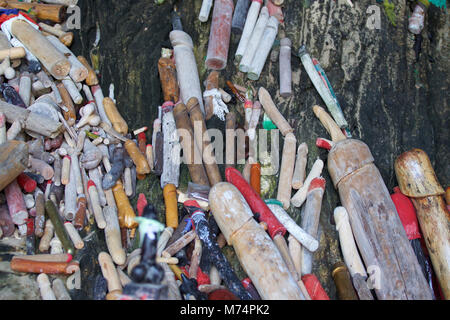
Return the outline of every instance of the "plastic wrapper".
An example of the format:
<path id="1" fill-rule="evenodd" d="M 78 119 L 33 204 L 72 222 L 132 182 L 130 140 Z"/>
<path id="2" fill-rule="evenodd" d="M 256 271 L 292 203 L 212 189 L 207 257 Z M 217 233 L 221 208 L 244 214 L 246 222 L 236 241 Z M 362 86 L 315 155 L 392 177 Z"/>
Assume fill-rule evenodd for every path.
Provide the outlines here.
<path id="1" fill-rule="evenodd" d="M 187 194 L 188 198 L 192 198 L 208 202 L 209 201 L 208 199 L 210 187 L 205 185 L 196 184 L 189 181 L 188 185 Z"/>

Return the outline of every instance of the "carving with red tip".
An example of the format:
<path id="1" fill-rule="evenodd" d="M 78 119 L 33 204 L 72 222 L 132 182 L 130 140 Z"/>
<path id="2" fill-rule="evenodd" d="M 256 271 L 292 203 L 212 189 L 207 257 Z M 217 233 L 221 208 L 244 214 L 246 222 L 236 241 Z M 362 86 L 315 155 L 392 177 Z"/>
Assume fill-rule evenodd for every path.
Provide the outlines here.
<path id="1" fill-rule="evenodd" d="M 137 136 L 138 146 L 140 151 L 144 154 L 145 154 L 145 152 L 147 141 L 145 132 L 140 132 Z"/>
<path id="2" fill-rule="evenodd" d="M 18 272 L 29 273 L 35 273 L 58 274 L 63 274 L 67 275 L 72 274 L 78 270 L 79 270 L 79 261 L 64 262 L 44 261 L 38 261 L 23 259 L 20 258 L 20 256 L 15 256 L 10 262 L 10 266 L 11 270 Z"/>
<path id="3" fill-rule="evenodd" d="M 314 189 L 320 188 L 323 190 L 325 190 L 326 180 L 322 177 L 317 177 L 312 180 L 308 188 L 308 192 L 309 192 Z"/>
<path id="4" fill-rule="evenodd" d="M 6 198 L 6 202 L 8 206 L 9 213 L 13 221 L 17 225 L 21 225 L 25 223 L 28 216 L 28 212 L 26 208 L 26 205 L 24 200 L 22 191 L 19 186 L 16 179 L 4 189 L 4 193 Z"/>
<path id="5" fill-rule="evenodd" d="M 225 170 L 225 176 L 227 181 L 235 186 L 240 192 L 243 196 L 246 201 L 254 214 L 259 214 L 259 220 L 265 222 L 268 227 L 268 232 L 272 239 L 278 235 L 284 236 L 286 232 L 286 228 L 279 222 L 265 202 L 261 198 L 245 179 L 239 171 L 234 168 L 230 167 Z"/>
<path id="6" fill-rule="evenodd" d="M 274 16 L 278 19 L 280 23 L 283 23 L 284 21 L 284 15 L 281 7 L 274 4 L 272 0 L 268 0 L 266 3 L 269 13 L 269 16 Z"/>
<path id="7" fill-rule="evenodd" d="M 94 187 L 96 187 L 96 185 L 94 181 L 92 180 L 88 180 L 87 187 L 88 191 L 89 189 L 89 188 L 93 186 Z"/>
<path id="8" fill-rule="evenodd" d="M 27 255 L 33 255 L 37 252 L 35 251 L 36 243 L 36 238 L 34 232 L 35 227 L 34 226 L 34 218 L 31 217 L 27 219 L 26 224 L 27 228 L 26 237 L 26 251 Z"/>
<path id="9" fill-rule="evenodd" d="M 253 299 L 254 300 L 261 300 L 261 298 L 258 292 L 254 286 L 250 278 L 248 277 L 244 279 L 241 282 L 246 290 L 249 292 Z"/>
<path id="10" fill-rule="evenodd" d="M 307 274 L 302 276 L 302 280 L 305 286 L 307 291 L 311 298 L 311 300 L 330 300 L 330 299 L 326 292 L 321 285 L 317 277 L 313 274 Z"/>

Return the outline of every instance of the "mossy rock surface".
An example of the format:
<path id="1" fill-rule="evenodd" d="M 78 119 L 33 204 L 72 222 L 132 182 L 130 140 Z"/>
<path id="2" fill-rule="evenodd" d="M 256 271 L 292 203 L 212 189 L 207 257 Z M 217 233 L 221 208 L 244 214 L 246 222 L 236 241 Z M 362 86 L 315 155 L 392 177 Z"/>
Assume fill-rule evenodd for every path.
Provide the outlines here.
<path id="1" fill-rule="evenodd" d="M 370 148 L 376 163 L 389 190 L 397 185 L 393 164 L 398 155 L 412 148 L 422 148 L 429 155 L 439 180 L 445 188 L 450 182 L 449 145 L 448 69 L 450 71 L 448 29 L 449 15 L 433 6 L 429 9 L 424 30 L 420 56 L 417 62 L 414 47 L 416 37 L 407 31 L 407 26 L 413 2 L 405 1 L 394 1 L 395 27 L 388 19 L 382 5 L 368 0 L 353 1 L 353 9 L 343 0 L 326 0 L 310 1 L 284 0 L 285 23 L 279 28 L 278 40 L 283 34 L 292 40 L 293 95 L 285 100 L 280 95 L 278 62 L 267 61 L 259 80 L 249 82 L 232 61 L 240 37 L 232 34 L 227 67 L 220 74 L 220 85 L 225 86 L 226 79 L 245 86 L 264 87 L 269 91 L 281 112 L 293 126 L 298 143 L 307 142 L 309 150 L 307 172 L 318 156 L 326 163 L 322 174 L 327 181 L 319 227 L 320 247 L 315 256 L 314 271 L 332 300 L 336 298 L 336 291 L 331 275 L 331 265 L 342 259 L 337 235 L 332 217 L 333 209 L 340 204 L 338 195 L 332 184 L 326 168 L 327 151 L 315 147 L 316 137 L 328 138 L 328 134 L 312 112 L 313 104 L 324 105 L 296 55 L 300 45 L 305 44 L 312 57 L 317 58 L 326 72 L 341 105 L 353 137 L 363 140 Z M 157 67 L 162 47 L 170 48 L 169 33 L 171 29 L 170 14 L 175 4 L 180 14 L 184 29 L 192 37 L 201 83 L 206 79 L 207 71 L 204 64 L 207 48 L 211 18 L 206 24 L 197 19 L 202 0 L 184 1 L 166 0 L 161 6 L 147 0 L 112 0 L 106 1 L 86 0 L 79 3 L 82 14 L 81 28 L 72 48 L 76 55 L 81 54 L 88 57 L 95 38 L 97 23 L 100 29 L 99 57 L 100 82 L 106 97 L 109 93 L 109 86 L 113 82 L 118 108 L 132 130 L 147 125 L 150 129 L 157 114 L 157 107 L 163 103 Z M 144 180 L 138 180 L 136 196 L 142 191 L 158 210 L 160 219 L 164 222 L 164 204 L 158 176 L 150 175 Z M 278 175 L 263 178 L 268 188 L 264 198 L 276 198 Z M 367 24 L 374 11 L 368 9 L 371 5 L 380 9 L 380 29 L 370 29 Z M 245 276 L 231 247 L 226 247 L 224 251 L 241 278 Z M 182 164 L 179 188 L 186 190 L 189 179 L 187 168 Z M 230 110 L 236 111 L 241 127 L 244 113 L 242 105 L 229 105 Z M 224 128 L 223 122 L 215 118 L 207 122 L 208 128 Z M 300 208 L 290 208 L 288 212 L 296 221 L 300 222 Z M 88 269 L 99 271 L 93 262 Z M 89 296 L 89 288 L 85 288 L 85 295 Z M 131 201 L 135 207 L 137 196 Z M 102 243 L 102 235 L 97 240 Z"/>

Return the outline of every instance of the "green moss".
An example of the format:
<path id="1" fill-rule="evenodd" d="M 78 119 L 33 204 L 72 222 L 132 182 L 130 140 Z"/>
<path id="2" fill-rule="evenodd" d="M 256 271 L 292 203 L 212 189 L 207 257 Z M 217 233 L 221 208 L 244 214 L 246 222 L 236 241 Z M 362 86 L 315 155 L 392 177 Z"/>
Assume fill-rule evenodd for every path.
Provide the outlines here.
<path id="1" fill-rule="evenodd" d="M 247 275 L 240 263 L 233 248 L 230 246 L 226 246 L 222 248 L 222 251 L 226 257 L 235 272 L 239 279 L 243 279 L 247 277 Z"/>
<path id="2" fill-rule="evenodd" d="M 386 15 L 393 26 L 396 26 L 396 16 L 394 11 L 395 7 L 394 3 L 389 2 L 389 0 L 384 0 L 383 4 L 385 11 Z"/>
<path id="3" fill-rule="evenodd" d="M 189 181 L 190 183 L 191 181 L 190 174 L 187 165 L 181 163 L 180 168 L 179 185 L 178 190 L 187 191 Z"/>

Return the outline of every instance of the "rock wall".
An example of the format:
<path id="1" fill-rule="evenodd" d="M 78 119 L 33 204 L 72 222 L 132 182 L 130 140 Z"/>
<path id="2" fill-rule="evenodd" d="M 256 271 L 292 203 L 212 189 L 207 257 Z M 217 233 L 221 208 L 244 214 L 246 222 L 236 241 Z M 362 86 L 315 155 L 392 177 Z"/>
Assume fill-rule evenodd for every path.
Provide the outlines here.
<path id="1" fill-rule="evenodd" d="M 340 103 L 353 135 L 368 144 L 389 190 L 396 185 L 393 163 L 399 154 L 414 147 L 425 149 L 430 157 L 442 186 L 450 184 L 450 170 L 447 156 L 449 152 L 449 137 L 448 76 L 449 64 L 448 14 L 432 6 L 429 10 L 418 60 L 414 48 L 416 37 L 407 31 L 408 18 L 411 12 L 412 2 L 393 0 L 396 26 L 388 20 L 382 4 L 367 0 L 355 1 L 352 9 L 346 1 L 324 0 L 305 2 L 294 0 L 284 0 L 285 23 L 278 32 L 292 39 L 294 56 L 301 44 L 306 44 L 311 55 L 319 60 L 326 72 Z M 100 29 L 100 64 L 101 84 L 106 97 L 109 91 L 109 85 L 113 82 L 118 107 L 132 129 L 151 125 L 157 114 L 157 106 L 163 103 L 157 68 L 157 62 L 162 47 L 170 47 L 168 35 L 171 30 L 170 13 L 175 4 L 181 15 L 184 29 L 192 36 L 201 82 L 206 78 L 207 71 L 204 65 L 208 41 L 210 22 L 202 23 L 197 19 L 202 0 L 186 1 L 167 0 L 160 6 L 149 0 L 85 0 L 80 3 L 82 10 L 82 22 L 79 41 L 74 44 L 73 51 L 88 56 L 95 38 L 97 23 Z M 239 72 L 232 60 L 240 37 L 232 35 L 227 68 L 221 72 L 220 83 L 230 80 L 241 85 L 263 86 L 268 89 L 283 114 L 293 125 L 298 142 L 307 142 L 309 150 L 308 172 L 317 156 L 326 162 L 327 152 L 316 148 L 315 139 L 329 136 L 313 113 L 311 108 L 315 103 L 324 106 L 297 57 L 292 56 L 293 84 L 293 95 L 285 100 L 278 93 L 278 62 L 268 61 L 258 81 L 247 81 L 245 75 Z M 327 183 L 320 223 L 320 248 L 315 255 L 314 271 L 332 299 L 336 297 L 330 267 L 342 258 L 332 217 L 333 210 L 339 203 L 339 198 L 333 187 L 325 166 L 324 173 Z M 138 184 L 138 192 L 144 192 L 163 215 L 162 194 L 157 177 L 152 176 Z M 263 178 L 272 186 L 264 197 L 276 197 L 277 176 Z M 212 119 L 207 123 L 208 127 L 225 127 L 219 119 Z M 189 171 L 182 167 L 182 188 L 187 185 Z M 243 116 L 243 108 L 239 105 L 229 105 L 230 109 Z M 288 211 L 299 222 L 300 209 L 293 208 Z M 380 29 L 370 28 L 372 19 L 380 19 Z M 225 252 L 233 259 L 233 252 L 228 248 Z"/>

